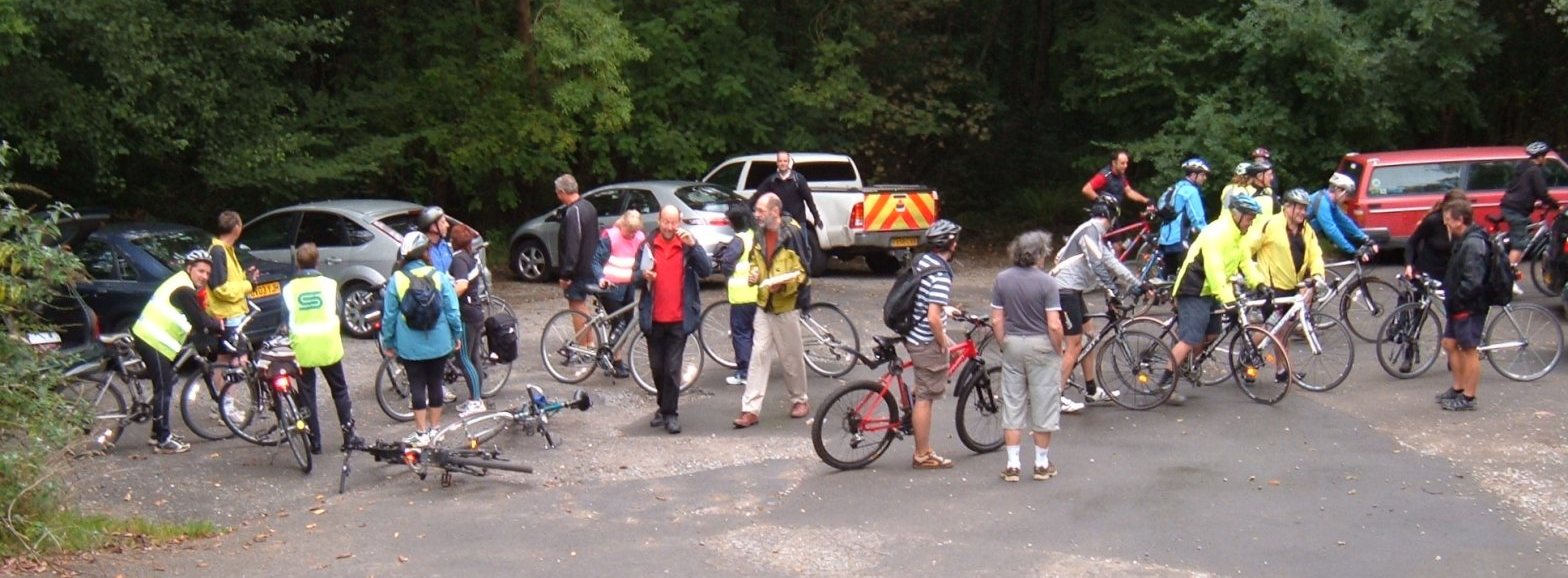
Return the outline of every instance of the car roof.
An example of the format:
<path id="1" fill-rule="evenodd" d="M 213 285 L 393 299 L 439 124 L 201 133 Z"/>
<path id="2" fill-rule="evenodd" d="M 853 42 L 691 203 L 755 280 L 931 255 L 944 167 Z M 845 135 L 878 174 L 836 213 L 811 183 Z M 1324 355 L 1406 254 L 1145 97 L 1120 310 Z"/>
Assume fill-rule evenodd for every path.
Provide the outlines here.
<path id="1" fill-rule="evenodd" d="M 587 192 L 589 193 L 605 189 L 638 188 L 672 190 L 689 186 L 702 186 L 723 187 L 712 183 L 706 183 L 698 181 L 676 180 L 647 180 L 615 183 L 598 186 Z"/>
<path id="2" fill-rule="evenodd" d="M 138 233 L 152 233 L 174 231 L 193 231 L 212 236 L 212 232 L 193 226 L 176 223 L 149 221 L 138 222 L 134 221 L 117 221 L 104 224 L 97 232 L 107 235 L 122 236 Z"/>
<path id="3" fill-rule="evenodd" d="M 850 156 L 843 154 L 819 152 L 790 152 L 791 158 L 797 163 L 822 162 L 845 162 L 850 161 Z M 753 161 L 764 160 L 768 162 L 776 161 L 777 151 L 773 152 L 744 155 L 729 158 L 724 161 L 726 163 L 739 160 L 746 160 Z"/>
<path id="4" fill-rule="evenodd" d="M 1374 161 L 1378 165 L 1395 165 L 1423 163 L 1523 159 L 1527 156 L 1521 146 L 1493 146 L 1491 147 L 1475 147 L 1422 149 L 1360 153 L 1346 153 L 1345 158 L 1362 162 Z M 1548 156 L 1557 157 L 1555 150 Z"/>
<path id="5" fill-rule="evenodd" d="M 271 210 L 266 214 L 271 214 L 287 210 L 316 209 L 345 213 L 365 215 L 372 218 L 377 218 L 386 214 L 399 213 L 421 209 L 425 206 L 406 201 L 386 199 L 337 199 L 332 200 L 309 202 Z"/>

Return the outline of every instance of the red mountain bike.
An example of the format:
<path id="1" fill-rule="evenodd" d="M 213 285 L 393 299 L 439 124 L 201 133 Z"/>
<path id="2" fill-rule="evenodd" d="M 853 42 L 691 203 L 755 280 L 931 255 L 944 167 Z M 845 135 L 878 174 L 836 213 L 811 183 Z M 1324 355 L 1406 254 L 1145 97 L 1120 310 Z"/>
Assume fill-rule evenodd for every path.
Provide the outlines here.
<path id="1" fill-rule="evenodd" d="M 874 337 L 875 346 L 870 358 L 854 351 L 848 351 L 869 368 L 887 365 L 886 373 L 880 379 L 855 382 L 833 392 L 815 413 L 811 433 L 816 453 L 825 463 L 842 470 L 863 468 L 879 458 L 895 439 L 912 434 L 911 412 L 912 398 L 902 373 L 913 364 L 899 358 L 896 347 L 903 339 L 898 336 Z M 960 440 L 971 450 L 980 453 L 995 451 L 1002 446 L 1001 400 L 993 384 L 999 385 L 1000 366 L 988 368 L 979 354 L 992 338 L 989 319 L 965 314 L 954 310 L 950 317 L 969 324 L 964 340 L 949 348 L 948 378 L 957 375 L 954 391 L 957 399 L 956 424 Z M 899 394 L 896 404 L 893 395 L 895 385 Z"/>

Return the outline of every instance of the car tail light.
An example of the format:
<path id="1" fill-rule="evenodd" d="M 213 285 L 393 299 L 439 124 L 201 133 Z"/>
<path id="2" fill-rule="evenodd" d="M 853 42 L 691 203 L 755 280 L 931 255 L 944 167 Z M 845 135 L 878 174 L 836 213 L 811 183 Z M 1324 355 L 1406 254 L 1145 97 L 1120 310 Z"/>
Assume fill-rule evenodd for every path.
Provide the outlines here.
<path id="1" fill-rule="evenodd" d="M 864 202 L 857 202 L 853 207 L 849 219 L 849 227 L 852 229 L 864 229 L 865 224 L 864 219 Z"/>
<path id="2" fill-rule="evenodd" d="M 292 388 L 292 379 L 286 374 L 280 374 L 273 379 L 272 383 L 274 391 L 280 393 L 288 393 Z"/>
<path id="3" fill-rule="evenodd" d="M 690 225 L 698 225 L 727 226 L 731 223 L 729 221 L 726 217 L 713 217 L 705 219 L 697 217 L 683 219 L 683 223 Z"/>

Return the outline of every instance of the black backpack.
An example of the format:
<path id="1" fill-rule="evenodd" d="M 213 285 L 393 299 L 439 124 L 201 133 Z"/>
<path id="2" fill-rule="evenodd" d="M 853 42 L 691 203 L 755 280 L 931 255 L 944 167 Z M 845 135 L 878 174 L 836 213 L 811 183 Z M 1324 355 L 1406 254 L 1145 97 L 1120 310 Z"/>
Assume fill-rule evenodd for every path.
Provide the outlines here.
<path id="1" fill-rule="evenodd" d="M 1486 263 L 1484 279 L 1481 290 L 1480 298 L 1487 306 L 1502 306 L 1510 304 L 1514 297 L 1513 288 L 1516 281 L 1515 267 L 1509 262 L 1507 250 L 1499 240 L 1483 236 L 1486 240 Z"/>
<path id="2" fill-rule="evenodd" d="M 434 329 L 442 316 L 442 300 L 441 293 L 434 280 L 434 269 L 426 271 L 424 275 L 417 274 L 406 274 L 402 277 L 408 280 L 408 286 L 399 300 L 400 311 L 407 326 L 411 329 L 425 331 Z"/>
<path id="3" fill-rule="evenodd" d="M 515 318 L 511 315 L 503 312 L 487 318 L 484 323 L 484 335 L 490 352 L 500 363 L 512 363 L 518 356 L 518 343 Z"/>
<path id="4" fill-rule="evenodd" d="M 939 272 L 946 272 L 951 277 L 951 268 L 945 264 L 916 267 L 924 255 L 913 258 L 911 263 L 902 269 L 896 279 L 884 302 L 884 324 L 899 335 L 908 335 L 917 323 L 914 315 L 921 280 L 930 275 Z"/>

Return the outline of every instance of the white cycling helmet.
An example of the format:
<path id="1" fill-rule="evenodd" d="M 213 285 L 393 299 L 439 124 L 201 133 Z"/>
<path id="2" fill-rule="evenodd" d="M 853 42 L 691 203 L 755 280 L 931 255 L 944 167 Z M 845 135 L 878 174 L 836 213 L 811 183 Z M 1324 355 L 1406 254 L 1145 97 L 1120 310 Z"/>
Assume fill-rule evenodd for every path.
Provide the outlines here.
<path id="1" fill-rule="evenodd" d="M 212 263 L 212 258 L 209 252 L 204 249 L 195 249 L 183 255 L 184 263 L 187 267 L 196 262 L 207 262 L 210 266 Z"/>
<path id="2" fill-rule="evenodd" d="M 1330 186 L 1342 188 L 1347 191 L 1355 189 L 1355 181 L 1350 177 L 1342 173 L 1334 173 L 1328 181 Z"/>
<path id="3" fill-rule="evenodd" d="M 399 255 L 406 258 L 412 253 L 426 248 L 429 244 L 429 240 L 426 233 L 419 231 L 412 231 L 405 234 L 400 244 Z"/>
<path id="4" fill-rule="evenodd" d="M 1234 170 L 1234 175 L 1239 176 L 1247 174 L 1248 170 L 1251 166 L 1251 162 L 1240 162 Z"/>

